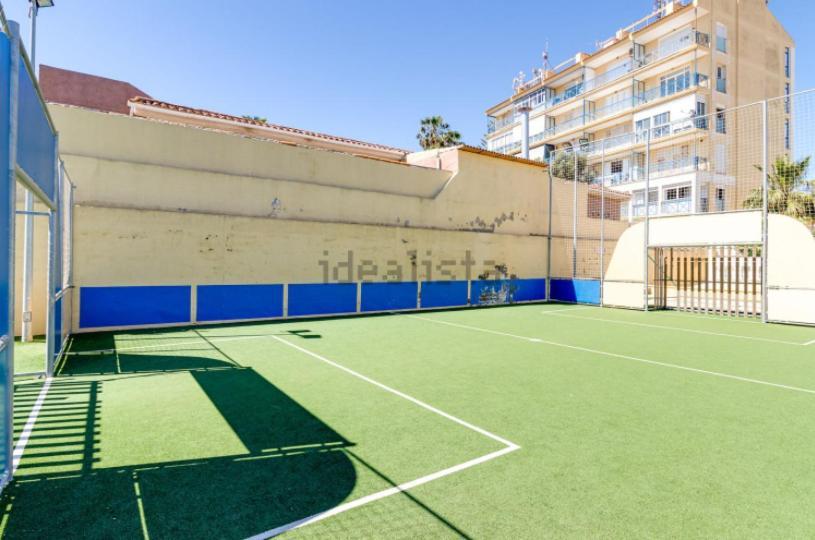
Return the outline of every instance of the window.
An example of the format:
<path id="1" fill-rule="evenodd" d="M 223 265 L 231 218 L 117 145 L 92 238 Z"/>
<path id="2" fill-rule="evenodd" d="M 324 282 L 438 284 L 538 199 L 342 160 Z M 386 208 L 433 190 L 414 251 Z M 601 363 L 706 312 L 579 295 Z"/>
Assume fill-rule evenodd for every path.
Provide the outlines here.
<path id="1" fill-rule="evenodd" d="M 791 100 L 789 96 L 791 95 L 791 85 L 788 81 L 785 85 L 784 93 L 786 97 L 785 100 L 785 111 L 788 115 L 790 113 L 791 105 Z"/>
<path id="2" fill-rule="evenodd" d="M 726 85 L 727 77 L 726 66 L 719 65 L 716 69 L 716 89 L 718 92 L 725 93 L 727 92 L 727 83 Z"/>
<path id="3" fill-rule="evenodd" d="M 791 51 L 790 47 L 785 47 L 784 58 L 784 66 L 785 76 L 790 79 L 791 76 Z"/>
<path id="4" fill-rule="evenodd" d="M 648 136 L 648 133 L 650 129 L 650 118 L 646 118 L 641 120 L 636 121 L 635 127 L 636 137 L 636 142 L 641 142 L 645 141 Z"/>
<path id="5" fill-rule="evenodd" d="M 670 112 L 664 112 L 653 117 L 654 123 L 654 130 L 653 134 L 654 138 L 662 137 L 670 134 L 671 130 L 670 121 Z"/>
<path id="6" fill-rule="evenodd" d="M 660 78 L 660 96 L 663 97 L 671 95 L 684 90 L 690 87 L 690 71 L 687 67 L 685 70 L 666 76 Z"/>
<path id="7" fill-rule="evenodd" d="M 725 188 L 716 188 L 716 211 L 724 211 L 725 207 Z"/>
<path id="8" fill-rule="evenodd" d="M 617 174 L 622 173 L 623 168 L 623 164 L 622 160 L 615 160 L 617 161 L 612 161 L 610 165 L 611 167 L 611 173 L 613 174 Z"/>
<path id="9" fill-rule="evenodd" d="M 790 137 L 791 139 L 790 126 L 790 121 L 789 119 L 785 119 L 784 123 L 785 143 L 785 148 L 786 150 L 790 150 L 791 144 Z"/>
<path id="10" fill-rule="evenodd" d="M 722 108 L 716 108 L 716 132 L 722 134 L 726 134 L 726 119 L 725 110 Z"/>
<path id="11" fill-rule="evenodd" d="M 683 186 L 681 187 L 669 188 L 665 190 L 665 200 L 670 201 L 682 200 L 690 198 L 691 192 L 691 186 Z"/>
<path id="12" fill-rule="evenodd" d="M 720 52 L 727 53 L 727 27 L 720 23 L 716 23 L 716 49 Z"/>
<path id="13" fill-rule="evenodd" d="M 706 102 L 698 101 L 696 105 L 696 129 L 707 129 L 707 122 L 708 120 L 706 116 Z"/>

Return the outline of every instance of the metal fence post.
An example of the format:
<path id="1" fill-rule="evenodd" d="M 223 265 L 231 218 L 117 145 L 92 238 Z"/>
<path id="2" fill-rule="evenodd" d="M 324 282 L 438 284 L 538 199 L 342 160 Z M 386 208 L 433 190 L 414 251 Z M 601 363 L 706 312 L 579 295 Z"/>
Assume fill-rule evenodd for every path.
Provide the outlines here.
<path id="1" fill-rule="evenodd" d="M 576 279 L 577 275 L 577 256 L 578 248 L 577 243 L 578 225 L 577 221 L 578 203 L 578 191 L 577 187 L 579 175 L 578 168 L 579 170 L 578 149 L 576 146 L 573 151 L 574 153 L 574 175 L 573 198 L 573 227 L 572 250 L 572 280 Z"/>
<path id="2" fill-rule="evenodd" d="M 554 161 L 554 151 L 551 151 L 549 158 L 549 166 L 547 167 L 548 177 L 548 199 L 548 237 L 547 246 L 546 301 L 551 302 L 551 279 L 552 237 L 552 220 L 553 198 L 553 181 L 552 168 Z"/>
<path id="3" fill-rule="evenodd" d="M 600 187 L 601 192 L 600 211 L 600 294 L 600 306 L 604 305 L 603 297 L 604 295 L 604 278 L 605 274 L 604 270 L 605 260 L 605 221 L 606 217 L 605 208 L 605 198 L 604 181 L 605 147 L 606 141 L 604 138 L 601 143 Z"/>
<path id="4" fill-rule="evenodd" d="M 649 312 L 649 296 L 648 292 L 649 278 L 649 259 L 650 215 L 650 146 L 651 130 L 650 126 L 646 131 L 645 179 L 645 197 L 644 195 L 645 207 L 644 236 L 643 245 L 643 254 L 644 258 L 643 263 L 643 286 L 644 310 Z"/>
<path id="5" fill-rule="evenodd" d="M 769 155 L 768 151 L 769 137 L 769 118 L 768 101 L 765 99 L 762 103 L 762 115 L 763 119 L 762 132 L 762 241 L 762 256 L 761 260 L 762 268 L 761 274 L 762 300 L 762 322 L 767 323 L 769 319 L 768 316 L 768 280 L 767 276 L 768 262 L 768 225 L 769 203 L 768 199 L 769 195 Z"/>
<path id="6" fill-rule="evenodd" d="M 14 281 L 15 240 L 16 180 L 16 168 L 18 129 L 18 107 L 20 55 L 20 36 L 19 27 L 16 22 L 9 21 L 10 57 L 9 120 L 9 170 L 5 172 L 11 188 L 9 213 L 11 217 L 10 222 L 10 233 L 11 245 L 9 267 L 9 278 L 11 286 L 9 292 L 9 325 L 13 333 L 15 317 L 14 306 Z M 4 378 L 7 385 L 5 414 L 3 420 L 3 434 L 6 438 L 3 450 L 5 455 L 6 467 L 3 477 L 4 485 L 12 480 L 14 472 L 13 451 L 14 438 L 13 423 L 14 411 L 13 388 L 14 366 L 14 349 L 12 336 L 12 343 L 7 349 L 7 364 L 5 368 Z"/>

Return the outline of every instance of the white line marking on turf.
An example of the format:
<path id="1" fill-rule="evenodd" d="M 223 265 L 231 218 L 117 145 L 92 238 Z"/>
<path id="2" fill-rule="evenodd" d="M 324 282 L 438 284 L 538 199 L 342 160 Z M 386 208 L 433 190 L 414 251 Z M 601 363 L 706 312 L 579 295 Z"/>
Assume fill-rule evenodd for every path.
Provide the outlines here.
<path id="1" fill-rule="evenodd" d="M 13 455 L 12 474 L 17 471 L 23 455 L 26 446 L 29 440 L 37 419 L 46 397 L 48 391 L 52 382 L 52 377 L 47 377 L 40 391 L 33 407 L 31 411 L 21 434 L 13 450 Z"/>
<path id="2" fill-rule="evenodd" d="M 579 310 L 596 309 L 596 306 L 580 306 L 578 307 L 574 307 L 562 309 L 548 310 L 544 310 L 540 312 L 543 314 L 554 314 L 562 312 L 574 311 Z"/>
<path id="3" fill-rule="evenodd" d="M 815 344 L 815 340 L 813 340 L 803 344 L 805 346 L 811 345 Z"/>
<path id="4" fill-rule="evenodd" d="M 409 490 L 413 488 L 461 471 L 502 456 L 518 449 L 517 446 L 508 446 L 500 450 L 417 479 L 393 487 L 340 505 L 331 509 L 270 530 L 251 537 L 247 540 L 264 540 L 303 526 L 314 523 L 378 500 Z"/>
<path id="5" fill-rule="evenodd" d="M 504 445 L 505 448 L 465 462 L 398 485 L 337 506 L 331 509 L 252 536 L 247 540 L 263 540 L 328 518 L 378 500 L 397 494 L 489 461 L 520 449 L 518 445 L 506 439 L 454 416 L 402 392 L 370 378 L 320 355 L 290 342 L 278 336 L 272 335 L 275 340 L 347 373 L 379 388 L 395 395 Z"/>
<path id="6" fill-rule="evenodd" d="M 553 346 L 637 362 L 708 375 L 777 388 L 811 394 L 815 394 L 815 390 L 786 385 L 719 372 L 711 371 L 631 356 L 578 346 L 565 344 L 541 339 L 541 343 Z M 531 337 L 523 336 L 477 327 L 412 315 L 408 315 L 408 317 L 469 330 L 487 333 L 529 341 Z"/>
<path id="7" fill-rule="evenodd" d="M 757 337 L 715 332 L 664 325 L 659 325 L 629 321 L 625 321 L 615 320 L 597 317 L 588 317 L 572 315 L 559 315 L 559 316 L 576 319 L 605 322 L 615 324 L 621 324 L 651 328 L 669 330 L 715 336 L 767 342 L 774 343 L 800 346 L 802 343 L 783 340 L 779 340 L 768 338 Z M 546 312 L 547 314 L 558 315 L 558 312 Z"/>

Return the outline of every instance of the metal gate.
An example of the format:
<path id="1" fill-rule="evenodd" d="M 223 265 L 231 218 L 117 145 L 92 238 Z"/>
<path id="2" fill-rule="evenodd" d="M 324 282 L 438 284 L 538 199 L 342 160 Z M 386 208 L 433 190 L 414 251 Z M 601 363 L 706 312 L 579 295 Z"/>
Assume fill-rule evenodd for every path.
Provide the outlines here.
<path id="1" fill-rule="evenodd" d="M 727 246 L 681 247 L 660 247 L 651 250 L 651 263 L 653 267 L 651 289 L 651 305 L 658 309 L 672 309 L 682 311 L 723 315 L 737 317 L 759 317 L 763 311 L 762 298 L 762 262 L 760 245 L 731 245 Z"/>

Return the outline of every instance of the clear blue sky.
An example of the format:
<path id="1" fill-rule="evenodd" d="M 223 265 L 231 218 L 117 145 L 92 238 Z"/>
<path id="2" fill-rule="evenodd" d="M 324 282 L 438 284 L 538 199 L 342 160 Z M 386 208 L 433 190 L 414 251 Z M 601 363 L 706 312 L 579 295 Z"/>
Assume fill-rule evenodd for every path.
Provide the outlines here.
<path id="1" fill-rule="evenodd" d="M 548 38 L 551 60 L 555 65 L 578 50 L 591 50 L 595 42 L 650 12 L 652 0 L 587 0 L 567 2 L 520 0 L 505 5 L 494 0 L 451 1 L 437 0 L 263 0 L 252 2 L 233 0 L 140 0 L 136 3 L 116 0 L 55 0 L 56 7 L 40 10 L 37 57 L 40 63 L 126 80 L 159 99 L 230 113 L 260 115 L 272 122 L 413 149 L 419 118 L 440 113 L 471 144 L 478 145 L 485 129 L 484 109 L 510 95 L 512 79 L 520 69 L 529 74 L 541 61 L 540 55 Z M 815 86 L 812 59 L 815 54 L 815 2 L 804 0 L 771 0 L 770 6 L 797 42 L 797 91 Z M 1 0 L 8 18 L 18 20 L 28 41 L 27 0 Z"/>

